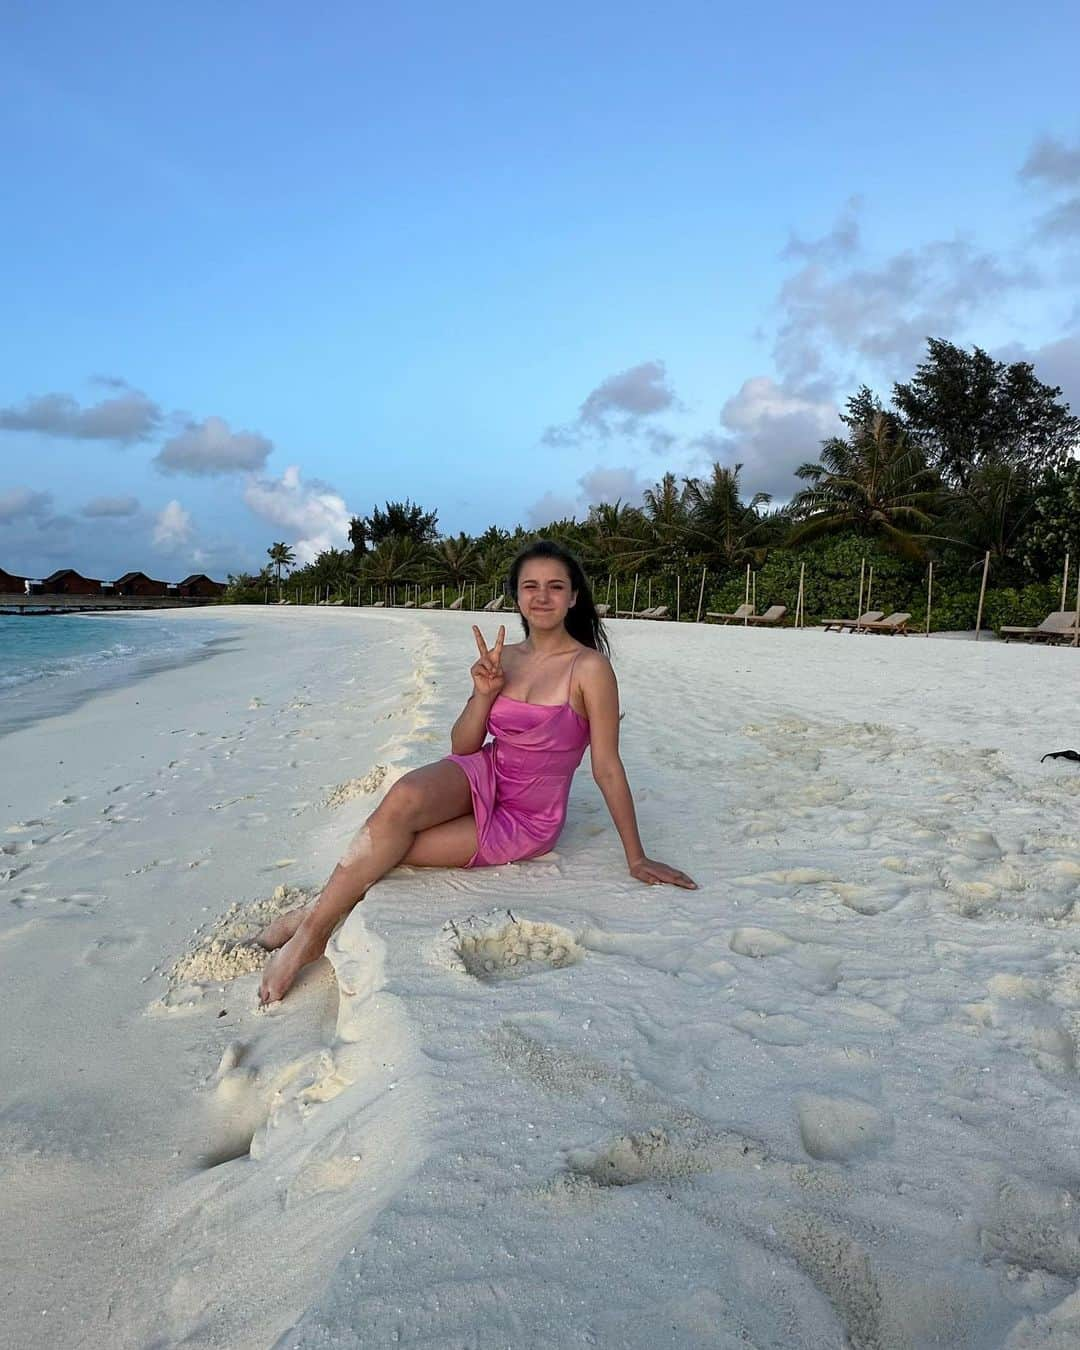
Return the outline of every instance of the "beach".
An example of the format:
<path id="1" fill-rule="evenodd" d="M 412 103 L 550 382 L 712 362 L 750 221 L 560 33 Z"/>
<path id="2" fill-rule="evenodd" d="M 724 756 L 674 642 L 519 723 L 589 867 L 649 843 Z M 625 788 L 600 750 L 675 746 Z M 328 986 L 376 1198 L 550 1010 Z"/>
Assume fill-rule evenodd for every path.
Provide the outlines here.
<path id="1" fill-rule="evenodd" d="M 205 660 L 160 670 L 0 737 L 0 1275 L 6 1332 L 16 1347 L 581 1347 L 1055 1347 L 1080 1344 L 1080 1105 L 1076 1094 L 1080 1003 L 1080 765 L 1040 755 L 1079 745 L 1077 651 L 1010 645 L 622 621 L 608 625 L 622 694 L 622 752 L 649 855 L 690 872 L 699 890 L 644 886 L 630 877 L 587 757 L 574 783 L 566 829 L 552 854 L 510 867 L 452 871 L 399 868 L 375 886 L 283 1003 L 256 1010 L 260 958 L 245 941 L 267 917 L 315 893 L 354 833 L 398 776 L 449 751 L 449 729 L 469 692 L 473 621 L 493 639 L 498 616 L 393 610 L 235 606 L 190 616 L 223 632 Z"/>

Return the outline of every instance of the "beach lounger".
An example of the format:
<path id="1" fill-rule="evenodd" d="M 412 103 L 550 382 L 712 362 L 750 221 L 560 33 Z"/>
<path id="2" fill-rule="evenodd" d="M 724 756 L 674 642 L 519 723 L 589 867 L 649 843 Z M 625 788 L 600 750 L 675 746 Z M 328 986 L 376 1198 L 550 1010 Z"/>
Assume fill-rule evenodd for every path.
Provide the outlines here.
<path id="1" fill-rule="evenodd" d="M 605 617 L 608 615 L 610 607 L 608 603 L 601 603 L 594 606 L 599 617 Z"/>
<path id="2" fill-rule="evenodd" d="M 432 600 L 423 603 L 420 608 L 427 610 L 438 608 L 442 605 L 440 600 Z"/>
<path id="3" fill-rule="evenodd" d="M 376 608 L 386 607 L 386 603 L 384 600 L 380 600 L 373 603 L 371 607 Z"/>
<path id="4" fill-rule="evenodd" d="M 410 600 L 405 602 L 399 607 L 406 608 L 416 608 L 416 601 Z"/>
<path id="5" fill-rule="evenodd" d="M 751 619 L 755 613 L 754 604 L 745 603 L 738 606 L 736 610 L 730 613 L 706 611 L 705 620 L 718 619 L 726 623 Z"/>
<path id="6" fill-rule="evenodd" d="M 889 635 L 906 635 L 907 631 L 906 626 L 911 617 L 910 613 L 895 612 L 882 620 L 861 624 L 857 631 L 861 632 L 882 633 Z"/>
<path id="7" fill-rule="evenodd" d="M 823 625 L 824 631 L 843 631 L 847 630 L 854 631 L 864 624 L 881 621 L 885 617 L 883 611 L 867 611 L 857 619 L 841 619 L 825 621 Z"/>
<path id="8" fill-rule="evenodd" d="M 456 611 L 461 609 L 463 604 L 463 597 L 459 597 L 447 606 L 448 610 L 452 610 Z"/>
<path id="9" fill-rule="evenodd" d="M 670 620 L 669 606 L 665 605 L 660 605 L 641 613 L 639 617 L 652 620 Z"/>
<path id="10" fill-rule="evenodd" d="M 772 605 L 760 616 L 751 615 L 747 617 L 747 623 L 756 626 L 776 626 L 781 623 L 787 612 L 787 607 L 783 605 Z"/>
<path id="11" fill-rule="evenodd" d="M 506 599 L 505 595 L 500 594 L 499 596 L 485 604 L 482 608 L 482 612 L 499 612 L 503 609 Z"/>
<path id="12" fill-rule="evenodd" d="M 616 610 L 614 617 L 631 618 L 631 619 L 644 617 L 647 611 L 644 609 L 642 610 Z M 609 607 L 605 606 L 605 610 Z"/>
<path id="13" fill-rule="evenodd" d="M 1017 638 L 1031 642 L 1057 643 L 1071 640 L 1074 634 L 1077 616 L 1075 611 L 1059 611 L 1049 614 L 1037 627 L 1013 626 L 1003 626 L 1000 630 L 1000 635 L 1006 642 Z"/>

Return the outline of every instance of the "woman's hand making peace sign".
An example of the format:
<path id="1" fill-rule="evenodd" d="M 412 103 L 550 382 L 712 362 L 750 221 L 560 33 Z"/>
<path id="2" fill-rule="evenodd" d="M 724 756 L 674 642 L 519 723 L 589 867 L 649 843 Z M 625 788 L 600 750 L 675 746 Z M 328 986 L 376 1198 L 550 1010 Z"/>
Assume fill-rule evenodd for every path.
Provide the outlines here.
<path id="1" fill-rule="evenodd" d="M 500 625 L 494 647 L 489 649 L 478 627 L 473 624 L 473 631 L 480 654 L 479 658 L 470 669 L 476 693 L 484 697 L 493 699 L 500 693 L 505 682 L 505 676 L 501 664 L 501 659 L 505 636 L 505 626 Z"/>

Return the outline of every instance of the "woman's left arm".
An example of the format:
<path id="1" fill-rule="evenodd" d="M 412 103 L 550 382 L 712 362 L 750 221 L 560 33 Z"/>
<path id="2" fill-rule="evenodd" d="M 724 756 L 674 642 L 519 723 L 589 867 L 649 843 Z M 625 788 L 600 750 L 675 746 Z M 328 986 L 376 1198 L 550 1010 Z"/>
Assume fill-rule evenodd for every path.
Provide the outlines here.
<path id="1" fill-rule="evenodd" d="M 667 883 L 696 890 L 696 883 L 684 872 L 647 857 L 639 835 L 632 795 L 619 753 L 619 701 L 616 677 L 608 661 L 602 658 L 590 661 L 581 676 L 581 688 L 589 721 L 592 774 L 603 796 L 623 845 L 630 874 L 648 884 Z"/>

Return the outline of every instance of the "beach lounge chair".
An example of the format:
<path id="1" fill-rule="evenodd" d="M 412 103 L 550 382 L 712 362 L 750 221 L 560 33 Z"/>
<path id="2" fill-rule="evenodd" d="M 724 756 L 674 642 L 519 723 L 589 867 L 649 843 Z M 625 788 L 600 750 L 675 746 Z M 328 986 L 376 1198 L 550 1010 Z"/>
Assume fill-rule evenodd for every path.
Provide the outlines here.
<path id="1" fill-rule="evenodd" d="M 398 607 L 407 608 L 415 608 L 417 603 L 413 600 L 408 600 Z"/>
<path id="2" fill-rule="evenodd" d="M 428 602 L 425 602 L 419 607 L 426 610 L 438 608 L 442 605 L 440 600 L 429 600 Z"/>
<path id="3" fill-rule="evenodd" d="M 910 613 L 895 612 L 882 620 L 865 623 L 860 625 L 857 631 L 861 632 L 882 633 L 889 635 L 906 635 L 907 631 L 906 626 L 911 617 Z"/>
<path id="4" fill-rule="evenodd" d="M 486 604 L 482 607 L 483 612 L 499 612 L 503 609 L 506 598 L 505 594 L 501 594 Z"/>
<path id="5" fill-rule="evenodd" d="M 1003 626 L 999 631 L 1001 636 L 1006 642 L 1019 638 L 1024 641 L 1054 643 L 1072 640 L 1077 618 L 1075 611 L 1059 611 L 1049 614 L 1037 627 L 1013 626 Z"/>
<path id="6" fill-rule="evenodd" d="M 641 613 L 639 617 L 652 620 L 670 620 L 669 606 L 665 605 L 660 605 Z"/>
<path id="7" fill-rule="evenodd" d="M 825 621 L 823 625 L 824 631 L 843 631 L 847 630 L 854 631 L 864 624 L 872 622 L 879 622 L 885 617 L 883 611 L 867 611 L 857 619 L 839 619 Z"/>
<path id="8" fill-rule="evenodd" d="M 383 600 L 373 602 L 371 607 L 376 608 L 386 607 L 386 602 Z"/>
<path id="9" fill-rule="evenodd" d="M 781 623 L 787 612 L 787 606 L 778 604 L 770 606 L 761 616 L 747 615 L 747 623 L 756 626 L 776 626 Z"/>
<path id="10" fill-rule="evenodd" d="M 458 597 L 447 606 L 448 609 L 456 611 L 461 609 L 463 604 L 463 597 Z"/>
<path id="11" fill-rule="evenodd" d="M 595 606 L 598 617 L 605 617 L 608 615 L 610 607 L 608 603 L 600 603 Z"/>
<path id="12" fill-rule="evenodd" d="M 738 606 L 736 610 L 730 613 L 706 611 L 705 619 L 719 619 L 726 623 L 751 619 L 755 613 L 754 604 L 745 603 Z"/>

